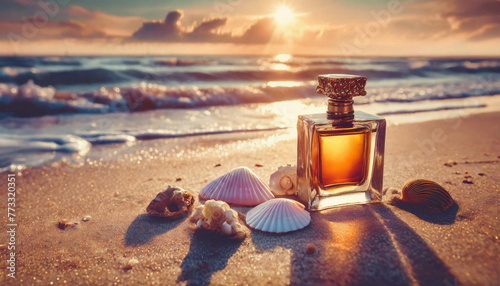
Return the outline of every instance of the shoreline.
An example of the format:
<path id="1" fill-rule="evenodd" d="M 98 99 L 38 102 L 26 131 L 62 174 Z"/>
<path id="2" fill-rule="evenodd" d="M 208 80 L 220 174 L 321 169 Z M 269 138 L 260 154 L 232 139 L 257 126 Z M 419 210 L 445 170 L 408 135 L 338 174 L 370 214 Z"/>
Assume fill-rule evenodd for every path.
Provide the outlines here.
<path id="1" fill-rule="evenodd" d="M 457 204 L 455 210 L 436 216 L 410 212 L 387 204 L 357 205 L 312 213 L 312 224 L 303 230 L 281 235 L 275 235 L 248 230 L 246 240 L 234 241 L 194 231 L 193 225 L 184 219 L 170 221 L 154 219 L 145 213 L 145 208 L 158 192 L 172 185 L 197 192 L 210 181 L 239 166 L 248 166 L 265 182 L 280 165 L 295 164 L 296 156 L 295 139 L 283 138 L 286 134 L 253 133 L 246 139 L 233 134 L 228 138 L 199 137 L 170 139 L 174 147 L 171 151 L 160 152 L 164 140 L 144 141 L 137 145 L 135 150 L 122 160 L 108 161 L 92 161 L 81 166 L 61 164 L 31 168 L 17 174 L 18 224 L 17 250 L 18 254 L 17 279 L 9 280 L 4 269 L 0 270 L 4 285 L 35 283 L 107 284 L 118 283 L 127 285 L 148 284 L 264 284 L 277 285 L 296 284 L 315 285 L 319 284 L 348 285 L 368 283 L 383 284 L 427 284 L 493 285 L 497 283 L 500 252 L 498 241 L 500 228 L 496 207 L 499 201 L 500 112 L 477 114 L 454 119 L 390 125 L 387 130 L 384 187 L 400 188 L 409 180 L 419 178 L 434 180 L 448 189 Z M 79 221 L 78 227 L 61 230 L 56 224 L 63 219 Z M 317 250 L 312 254 L 305 253 L 308 242 L 314 244 Z M 472 175 L 473 184 L 462 183 L 466 175 Z M 133 257 L 139 262 L 131 268 L 126 266 Z M 442 164 L 451 160 L 458 164 L 449 167 Z M 81 223 L 81 217 L 92 216 L 90 221 Z M 6 202 L 6 193 L 2 187 L 1 193 Z M 250 208 L 237 208 L 244 213 Z"/>
<path id="2" fill-rule="evenodd" d="M 260 111 L 264 117 L 272 122 L 259 126 L 256 121 L 247 126 L 248 130 L 236 130 L 226 129 L 206 131 L 197 131 L 189 129 L 184 132 L 163 130 L 150 129 L 146 130 L 112 131 L 100 130 L 84 132 L 85 129 L 75 133 L 77 137 L 73 139 L 66 138 L 64 133 L 47 137 L 45 140 L 36 139 L 38 135 L 33 136 L 27 135 L 27 140 L 24 152 L 34 153 L 39 148 L 47 160 L 41 165 L 51 165 L 72 164 L 81 165 L 93 162 L 123 160 L 144 146 L 152 146 L 159 151 L 148 155 L 155 157 L 156 155 L 168 153 L 179 146 L 180 139 L 184 137 L 194 144 L 205 144 L 202 142 L 232 141 L 240 141 L 245 139 L 262 138 L 264 142 L 273 141 L 291 140 L 297 137 L 295 127 L 298 114 L 324 112 L 324 107 L 309 106 L 298 100 L 271 103 L 267 105 L 248 104 L 239 106 L 229 106 L 234 113 L 239 108 L 248 113 L 257 106 L 261 106 L 269 111 Z M 423 123 L 435 120 L 445 120 L 450 122 L 476 114 L 500 112 L 500 94 L 491 96 L 423 101 L 415 104 L 403 103 L 378 103 L 357 105 L 355 109 L 374 114 L 383 114 L 392 109 L 402 113 L 396 114 L 381 115 L 387 119 L 388 126 L 415 123 Z M 94 119 L 105 125 L 114 123 L 116 118 L 127 121 L 143 120 L 149 116 L 158 117 L 164 117 L 162 110 L 158 110 L 151 114 L 143 113 L 138 113 L 109 114 L 117 117 L 111 121 L 105 117 Z M 89 152 L 79 157 L 76 152 L 72 154 L 61 152 L 50 153 L 47 149 L 47 141 L 52 144 L 50 148 L 74 150 L 75 146 L 67 143 L 71 140 L 80 144 L 78 150 L 85 149 L 85 143 L 91 147 Z M 85 116 L 80 115 L 75 118 L 62 118 L 62 122 L 74 120 L 77 130 L 84 128 Z M 16 154 L 20 147 L 16 144 L 8 147 L 9 142 L 3 142 L 3 147 L 12 149 L 11 154 Z M 23 136 L 7 135 L 16 139 L 22 140 Z M 57 117 L 51 119 L 47 116 L 46 121 L 58 121 Z M 18 165 L 14 170 L 24 169 L 23 165 Z M 27 160 L 40 159 L 36 155 Z M 3 167 L 2 172 L 9 170 Z M 29 160 L 28 166 L 33 166 Z M 159 143 L 150 143 L 155 141 Z"/>

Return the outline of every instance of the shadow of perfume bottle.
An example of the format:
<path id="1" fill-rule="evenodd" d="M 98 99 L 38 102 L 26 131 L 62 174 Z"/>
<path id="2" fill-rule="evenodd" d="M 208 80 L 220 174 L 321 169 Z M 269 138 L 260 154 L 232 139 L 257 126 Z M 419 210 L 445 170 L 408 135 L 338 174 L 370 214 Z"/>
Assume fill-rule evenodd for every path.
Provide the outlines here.
<path id="1" fill-rule="evenodd" d="M 312 213 L 312 220 L 311 225 L 300 231 L 283 235 L 268 234 L 256 231 L 252 231 L 252 240 L 257 249 L 270 251 L 277 246 L 292 249 L 290 281 L 292 285 L 410 285 L 418 284 L 425 285 L 442 285 L 447 281 L 457 281 L 446 266 L 421 237 L 406 224 L 393 214 L 391 210 L 382 204 L 371 204 L 369 205 L 358 205 L 332 209 L 327 211 Z M 315 244 L 316 252 L 312 254 L 307 254 L 305 248 L 308 243 Z"/>

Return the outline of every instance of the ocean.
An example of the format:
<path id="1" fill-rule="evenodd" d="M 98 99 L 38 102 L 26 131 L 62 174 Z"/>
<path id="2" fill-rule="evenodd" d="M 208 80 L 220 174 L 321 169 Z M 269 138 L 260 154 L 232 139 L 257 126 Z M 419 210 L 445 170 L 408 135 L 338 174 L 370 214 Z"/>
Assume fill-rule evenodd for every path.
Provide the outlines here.
<path id="1" fill-rule="evenodd" d="M 15 169 L 44 164 L 69 157 L 85 159 L 94 147 L 106 145 L 107 152 L 133 145 L 139 140 L 163 138 L 167 140 L 171 138 L 294 128 L 297 114 L 323 112 L 326 108 L 324 96 L 315 93 L 317 75 L 333 73 L 362 75 L 368 77 L 367 96 L 355 98 L 356 108 L 386 116 L 402 114 L 425 121 L 427 111 L 484 107 L 481 103 L 470 99 L 500 94 L 500 58 L 379 58 L 307 57 L 282 54 L 270 57 L 264 56 L 143 56 L 139 57 L 97 56 L 62 57 L 0 57 L 0 170 Z M 449 103 L 444 99 L 464 99 L 459 103 Z"/>

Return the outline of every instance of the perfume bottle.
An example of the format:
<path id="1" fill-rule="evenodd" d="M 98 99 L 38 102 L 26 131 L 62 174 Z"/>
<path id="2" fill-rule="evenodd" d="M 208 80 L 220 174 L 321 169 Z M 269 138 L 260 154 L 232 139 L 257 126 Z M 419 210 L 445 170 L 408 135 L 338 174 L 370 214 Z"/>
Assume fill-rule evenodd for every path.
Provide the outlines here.
<path id="1" fill-rule="evenodd" d="M 319 84 L 316 91 L 321 94 L 329 96 L 327 113 L 306 115 L 299 115 L 298 120 L 298 155 L 297 160 L 298 188 L 298 195 L 302 203 L 310 210 L 320 210 L 336 206 L 367 203 L 379 201 L 381 197 L 383 178 L 383 164 L 386 122 L 383 118 L 353 109 L 353 97 L 366 95 L 365 86 L 367 78 L 355 75 L 330 74 L 317 76 Z"/>

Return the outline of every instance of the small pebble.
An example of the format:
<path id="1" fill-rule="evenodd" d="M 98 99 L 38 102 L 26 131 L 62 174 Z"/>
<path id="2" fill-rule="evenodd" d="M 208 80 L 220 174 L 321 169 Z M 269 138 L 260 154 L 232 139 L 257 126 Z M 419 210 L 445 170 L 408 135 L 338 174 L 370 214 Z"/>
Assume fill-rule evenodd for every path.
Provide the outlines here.
<path id="1" fill-rule="evenodd" d="M 55 202 L 51 202 L 47 204 L 49 205 L 47 206 L 51 207 L 56 205 L 56 203 Z"/>
<path id="2" fill-rule="evenodd" d="M 446 166 L 451 167 L 454 165 L 457 165 L 457 162 L 453 160 L 450 160 L 446 162 L 442 165 Z"/>
<path id="3" fill-rule="evenodd" d="M 130 259 L 129 259 L 125 266 L 122 268 L 125 270 L 129 270 L 133 268 L 133 267 L 139 263 L 139 262 L 136 258 L 132 258 Z"/>
<path id="4" fill-rule="evenodd" d="M 461 172 L 459 171 L 455 171 L 455 174 L 461 174 Z"/>
<path id="5" fill-rule="evenodd" d="M 175 181 L 178 182 L 182 180 L 182 178 L 181 177 L 177 177 Z"/>
<path id="6" fill-rule="evenodd" d="M 78 222 L 66 220 L 62 220 L 58 223 L 58 227 L 63 230 L 74 227 L 78 225 Z"/>
<path id="7" fill-rule="evenodd" d="M 316 246 L 314 244 L 310 244 L 310 243 L 306 245 L 306 253 L 309 254 L 313 254 L 316 250 Z"/>
<path id="8" fill-rule="evenodd" d="M 467 175 L 463 177 L 467 179 L 468 178 L 472 178 L 472 176 L 471 175 Z"/>
<path id="9" fill-rule="evenodd" d="M 477 174 L 480 176 L 485 176 L 486 174 L 481 172 Z"/>
<path id="10" fill-rule="evenodd" d="M 91 216 L 89 215 L 87 215 L 83 217 L 82 220 L 83 222 L 87 222 L 91 220 Z"/>
<path id="11" fill-rule="evenodd" d="M 254 167 L 263 167 L 263 165 L 258 163 L 254 165 L 256 166 Z"/>
<path id="12" fill-rule="evenodd" d="M 466 174 L 468 174 L 467 170 L 465 173 Z"/>
<path id="13" fill-rule="evenodd" d="M 219 163 L 214 166 L 215 167 L 219 167 L 223 165 Z"/>
<path id="14" fill-rule="evenodd" d="M 463 183 L 469 184 L 473 184 L 473 182 L 470 178 L 466 178 L 468 179 L 463 180 Z"/>

